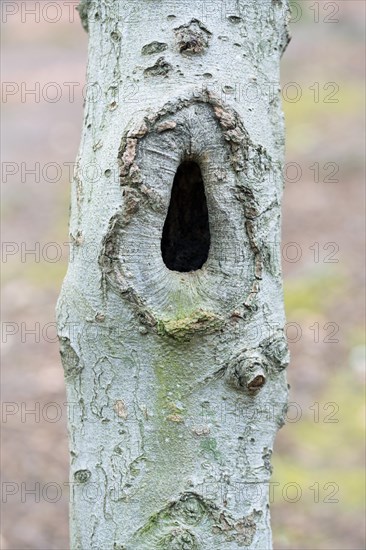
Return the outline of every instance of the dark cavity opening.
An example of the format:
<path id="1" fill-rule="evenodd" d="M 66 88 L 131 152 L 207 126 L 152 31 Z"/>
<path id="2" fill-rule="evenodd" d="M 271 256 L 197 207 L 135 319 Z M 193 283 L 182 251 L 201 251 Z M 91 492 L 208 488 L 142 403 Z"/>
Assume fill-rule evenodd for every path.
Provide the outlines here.
<path id="1" fill-rule="evenodd" d="M 207 260 L 210 246 L 210 236 L 208 211 L 202 176 L 199 165 L 192 161 L 184 161 L 179 166 L 174 178 L 170 202 L 166 219 L 164 224 L 161 243 L 161 249 L 163 261 L 168 269 L 181 272 L 188 272 L 200 269 Z"/>

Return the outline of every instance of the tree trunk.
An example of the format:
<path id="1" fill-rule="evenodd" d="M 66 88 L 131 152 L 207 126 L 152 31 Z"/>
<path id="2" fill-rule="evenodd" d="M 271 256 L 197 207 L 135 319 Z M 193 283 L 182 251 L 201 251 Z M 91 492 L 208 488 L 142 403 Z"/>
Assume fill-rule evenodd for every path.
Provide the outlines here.
<path id="1" fill-rule="evenodd" d="M 73 186 L 70 231 L 72 243 L 69 267 L 58 303 L 59 334 L 68 396 L 71 464 L 71 549 L 100 550 L 271 548 L 268 495 L 273 439 L 283 422 L 287 397 L 285 370 L 289 358 L 285 339 L 279 240 L 284 128 L 279 95 L 279 61 L 287 42 L 288 5 L 283 0 L 217 0 L 208 2 L 196 0 L 84 0 L 79 10 L 89 34 L 88 82 L 83 133 Z"/>

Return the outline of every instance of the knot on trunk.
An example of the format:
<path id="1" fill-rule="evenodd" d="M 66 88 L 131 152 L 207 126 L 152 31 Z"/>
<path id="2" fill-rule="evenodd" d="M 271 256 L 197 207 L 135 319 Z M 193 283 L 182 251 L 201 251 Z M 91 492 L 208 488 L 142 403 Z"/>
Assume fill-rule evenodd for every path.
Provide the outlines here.
<path id="1" fill-rule="evenodd" d="M 266 382 L 268 366 L 265 356 L 258 352 L 246 350 L 232 359 L 227 366 L 225 376 L 227 383 L 238 389 L 247 391 L 251 394 L 255 394 L 263 387 Z"/>
<path id="2" fill-rule="evenodd" d="M 184 55 L 194 55 L 203 53 L 209 44 L 209 38 L 211 34 L 205 26 L 197 19 L 192 19 L 190 23 L 186 25 L 183 25 L 175 29 L 176 40 L 179 51 Z"/>

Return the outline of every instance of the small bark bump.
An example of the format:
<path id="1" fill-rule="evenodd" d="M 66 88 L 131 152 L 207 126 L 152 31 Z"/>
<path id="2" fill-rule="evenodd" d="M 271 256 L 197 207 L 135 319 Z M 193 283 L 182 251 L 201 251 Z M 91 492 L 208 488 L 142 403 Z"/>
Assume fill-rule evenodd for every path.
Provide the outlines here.
<path id="1" fill-rule="evenodd" d="M 181 54 L 186 55 L 193 55 L 202 54 L 209 46 L 210 31 L 197 19 L 193 19 L 187 24 L 179 27 L 175 29 L 175 33 L 177 46 Z"/>
<path id="2" fill-rule="evenodd" d="M 226 18 L 232 23 L 235 24 L 239 24 L 242 20 L 243 19 L 239 16 L 234 15 L 230 15 Z"/>
<path id="3" fill-rule="evenodd" d="M 68 337 L 60 337 L 60 353 L 64 370 L 65 377 L 74 376 L 80 374 L 82 367 L 79 357 L 75 350 L 73 348 L 70 341 Z"/>
<path id="4" fill-rule="evenodd" d="M 85 483 L 89 480 L 91 476 L 91 472 L 89 470 L 85 469 L 81 470 L 79 470 L 74 473 L 74 478 L 77 483 Z"/>
<path id="5" fill-rule="evenodd" d="M 281 330 L 272 337 L 268 338 L 261 342 L 260 346 L 263 353 L 271 364 L 279 371 L 283 370 L 288 366 L 290 357 L 287 342 L 284 334 Z"/>
<path id="6" fill-rule="evenodd" d="M 151 55 L 162 52 L 166 50 L 167 50 L 168 46 L 167 44 L 163 42 L 154 41 L 152 42 L 144 45 L 141 51 L 142 55 Z"/>
<path id="7" fill-rule="evenodd" d="M 117 31 L 112 31 L 110 35 L 113 41 L 117 42 L 120 41 L 121 37 L 120 33 Z"/>
<path id="8" fill-rule="evenodd" d="M 147 67 L 144 71 L 144 75 L 147 76 L 162 76 L 164 77 L 168 75 L 173 69 L 172 65 L 166 61 L 164 57 L 160 57 L 153 66 L 149 67 Z"/>

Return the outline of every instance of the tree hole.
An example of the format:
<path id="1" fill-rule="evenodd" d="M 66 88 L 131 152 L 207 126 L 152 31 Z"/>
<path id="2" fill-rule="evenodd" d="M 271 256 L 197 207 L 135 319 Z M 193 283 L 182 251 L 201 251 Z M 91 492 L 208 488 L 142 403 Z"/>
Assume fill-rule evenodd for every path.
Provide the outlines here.
<path id="1" fill-rule="evenodd" d="M 200 269 L 207 260 L 210 246 L 210 236 L 208 211 L 202 175 L 199 165 L 193 161 L 185 161 L 180 164 L 175 175 L 173 183 L 170 202 L 166 219 L 164 224 L 161 242 L 161 249 L 163 261 L 168 269 L 181 272 L 188 272 Z"/>

